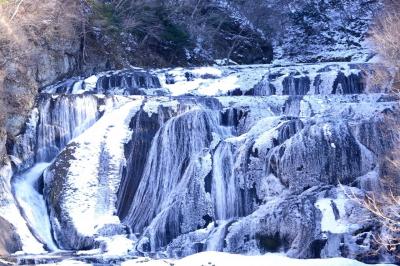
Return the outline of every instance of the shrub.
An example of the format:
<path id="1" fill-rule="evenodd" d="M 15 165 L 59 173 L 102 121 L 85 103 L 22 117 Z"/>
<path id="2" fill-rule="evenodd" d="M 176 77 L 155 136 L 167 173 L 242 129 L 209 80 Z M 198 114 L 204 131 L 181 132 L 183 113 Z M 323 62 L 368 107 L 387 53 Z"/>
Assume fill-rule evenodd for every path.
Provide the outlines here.
<path id="1" fill-rule="evenodd" d="M 374 26 L 371 32 L 371 36 L 376 52 L 382 57 L 383 61 L 386 65 L 395 69 L 395 77 L 393 89 L 397 92 L 399 92 L 400 86 L 399 87 L 400 78 L 399 74 L 400 72 L 400 3 L 396 0 L 387 0 L 385 4 L 385 8 L 382 10 L 381 14 L 377 15 Z"/>
<path id="2" fill-rule="evenodd" d="M 365 196 L 361 198 L 353 194 L 349 196 L 354 199 L 372 213 L 378 222 L 382 225 L 381 234 L 374 236 L 379 248 L 395 255 L 400 259 L 400 187 L 399 183 L 400 163 L 400 158 L 398 133 L 400 129 L 398 126 L 398 119 L 395 115 L 393 118 L 388 118 L 385 125 L 388 129 L 392 130 L 396 136 L 388 135 L 386 141 L 390 142 L 393 138 L 395 139 L 390 151 L 384 156 L 382 156 L 380 164 L 379 183 L 378 191 L 368 191 Z M 384 9 L 377 15 L 374 26 L 371 31 L 371 38 L 375 48 L 382 60 L 384 67 L 378 66 L 374 69 L 374 82 L 380 85 L 384 81 L 389 79 L 388 68 L 394 70 L 393 76 L 394 80 L 392 90 L 392 92 L 398 93 L 400 88 L 399 84 L 400 62 L 400 3 L 396 0 L 386 0 Z"/>

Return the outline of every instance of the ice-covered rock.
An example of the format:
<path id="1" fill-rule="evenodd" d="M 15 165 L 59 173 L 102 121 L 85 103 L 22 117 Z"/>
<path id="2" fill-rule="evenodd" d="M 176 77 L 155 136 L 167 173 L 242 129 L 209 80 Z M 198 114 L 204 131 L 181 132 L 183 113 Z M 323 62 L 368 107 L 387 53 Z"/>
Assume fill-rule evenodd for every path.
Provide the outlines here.
<path id="1" fill-rule="evenodd" d="M 65 149 L 58 156 L 53 163 L 44 173 L 44 195 L 50 210 L 50 216 L 55 238 L 60 247 L 66 249 L 85 249 L 94 247 L 95 235 L 111 235 L 125 232 L 116 214 L 116 196 L 125 162 L 124 153 L 124 144 L 131 138 L 129 127 L 130 120 L 142 104 L 142 98 L 126 101 L 122 101 L 118 107 L 105 113 L 103 117 L 89 129 L 69 143 Z"/>
<path id="2" fill-rule="evenodd" d="M 143 95 L 150 94 L 149 90 L 155 95 L 160 95 L 165 94 L 161 87 L 158 77 L 144 70 L 136 68 L 128 71 L 111 71 L 102 73 L 84 78 L 81 77 L 67 80 L 46 88 L 41 92 L 45 93 L 49 93 L 86 94 L 102 94 L 113 95 L 117 94 L 126 95 Z"/>
<path id="3" fill-rule="evenodd" d="M 209 96 L 238 95 L 248 95 L 261 96 L 268 95 L 345 94 L 357 94 L 373 90 L 374 84 L 368 79 L 368 75 L 372 73 L 376 67 L 383 67 L 378 64 L 348 63 L 339 62 L 339 63 L 267 65 L 208 66 L 210 67 L 159 69 L 153 69 L 146 71 L 136 68 L 119 71 L 102 72 L 94 76 L 71 79 L 46 88 L 41 92 L 50 93 L 123 95 L 150 95 L 154 96 L 169 95 L 175 96 L 184 95 Z M 381 86 L 390 87 L 390 79 Z"/>
<path id="4" fill-rule="evenodd" d="M 52 233 L 60 248 L 76 250 L 82 249 L 109 250 L 113 253 L 118 241 L 135 246 L 124 249 L 128 254 L 180 257 L 207 250 L 249 254 L 263 254 L 267 252 L 282 252 L 294 258 L 322 258 L 340 256 L 378 263 L 381 254 L 368 256 L 373 247 L 372 234 L 379 231 L 379 224 L 367 222 L 369 215 L 343 197 L 341 186 L 358 187 L 357 194 L 370 187 L 379 170 L 379 158 L 394 146 L 400 137 L 388 122 L 396 119 L 399 109 L 397 96 L 381 93 L 364 94 L 369 90 L 368 72 L 364 66 L 341 63 L 328 63 L 319 65 L 206 67 L 189 69 L 129 70 L 101 73 L 95 76 L 67 81 L 69 85 L 55 91 L 63 94 L 48 95 L 55 87 L 45 89 L 31 123 L 25 134 L 37 134 L 37 138 L 22 136 L 16 147 L 30 142 L 29 155 L 19 160 L 28 162 L 58 153 L 44 174 L 44 195 L 50 214 Z M 137 72 L 148 76 L 153 85 L 143 85 L 140 95 L 133 96 L 126 90 Z M 17 160 L 24 150 L 15 148 Z M 156 96 L 155 90 L 164 92 L 167 96 Z M 51 112 L 53 106 L 60 106 L 57 112 Z M 355 220 L 350 214 L 357 213 Z"/>

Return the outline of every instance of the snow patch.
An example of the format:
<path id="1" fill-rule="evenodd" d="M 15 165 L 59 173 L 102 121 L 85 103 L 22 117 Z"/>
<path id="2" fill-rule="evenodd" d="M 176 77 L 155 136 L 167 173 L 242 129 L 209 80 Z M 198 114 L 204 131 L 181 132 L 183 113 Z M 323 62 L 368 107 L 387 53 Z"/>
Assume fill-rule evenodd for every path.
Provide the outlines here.
<path id="1" fill-rule="evenodd" d="M 138 260 L 132 260 L 124 262 L 120 265 L 125 266 L 139 265 L 148 266 L 168 266 L 172 265 L 179 266 L 202 266 L 206 265 L 227 266 L 241 266 L 245 265 L 254 266 L 278 265 L 287 266 L 322 266 L 320 265 L 329 266 L 364 266 L 368 265 L 354 260 L 341 258 L 321 259 L 308 259 L 304 260 L 298 259 L 292 259 L 280 254 L 269 254 L 262 256 L 248 256 L 233 254 L 214 252 L 210 251 L 208 252 L 199 253 L 179 260 L 152 260 L 147 258 L 143 258 Z M 383 264 L 378 264 L 375 266 L 383 266 Z M 385 264 L 385 266 L 389 266 L 391 265 Z"/>
<path id="2" fill-rule="evenodd" d="M 262 78 L 265 74 L 270 66 L 268 65 L 252 65 L 254 66 L 204 67 L 189 69 L 178 68 L 153 71 L 159 77 L 162 87 L 166 88 L 171 92 L 172 96 L 177 96 L 186 94 L 190 94 L 206 96 L 212 96 L 225 95 L 229 92 L 239 89 L 243 91 L 247 91 L 254 87 Z"/>
<path id="3" fill-rule="evenodd" d="M 349 231 L 349 225 L 344 218 L 346 212 L 345 207 L 347 200 L 344 196 L 339 198 L 335 199 L 326 198 L 317 200 L 315 206 L 320 210 L 322 214 L 321 225 L 321 232 L 328 232 L 332 233 L 337 234 L 345 233 Z M 335 211 L 338 212 L 335 216 Z"/>
<path id="4" fill-rule="evenodd" d="M 128 255 L 129 252 L 133 250 L 134 241 L 131 240 L 122 235 L 115 235 L 117 236 L 107 237 L 99 237 L 95 240 L 97 240 L 101 241 L 103 246 L 102 245 L 103 256 L 107 256 L 114 257 L 118 256 L 121 257 Z"/>

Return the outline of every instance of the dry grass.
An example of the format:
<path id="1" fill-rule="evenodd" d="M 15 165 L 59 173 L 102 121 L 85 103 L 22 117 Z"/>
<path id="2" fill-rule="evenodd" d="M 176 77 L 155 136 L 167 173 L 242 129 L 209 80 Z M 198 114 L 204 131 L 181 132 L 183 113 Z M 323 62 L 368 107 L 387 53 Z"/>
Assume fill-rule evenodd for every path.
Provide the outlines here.
<path id="1" fill-rule="evenodd" d="M 370 252 L 378 253 L 383 250 L 395 256 L 400 259 L 400 196 L 398 193 L 398 184 L 392 182 L 391 178 L 384 177 L 382 186 L 384 188 L 381 192 L 371 191 L 366 193 L 364 197 L 360 197 L 351 192 L 347 196 L 362 206 L 374 215 L 374 218 L 381 224 L 382 228 L 381 232 L 374 235 L 374 240 L 378 245 L 378 249 Z M 397 161 L 397 167 L 400 166 Z M 387 184 L 384 180 L 387 179 Z"/>
<path id="2" fill-rule="evenodd" d="M 385 8 L 381 13 L 376 16 L 375 24 L 371 31 L 371 37 L 376 51 L 382 58 L 384 63 L 388 67 L 393 69 L 395 73 L 392 75 L 394 76 L 393 89 L 396 93 L 400 92 L 400 45 L 400 2 L 397 0 L 386 0 L 385 4 Z M 387 74 L 377 71 L 377 75 L 378 79 Z"/>
<path id="3" fill-rule="evenodd" d="M 76 34 L 76 27 L 79 22 L 79 13 L 78 2 L 74 0 L 60 1 L 53 1 L 49 0 L 41 1 L 28 0 L 22 1 L 10 1 L 0 5 L 0 51 L 5 52 L 14 52 L 19 49 L 22 55 L 32 55 L 32 49 L 46 41 L 50 41 L 56 39 L 65 39 Z M 16 58 L 14 53 L 9 54 L 6 58 L 15 60 Z"/>

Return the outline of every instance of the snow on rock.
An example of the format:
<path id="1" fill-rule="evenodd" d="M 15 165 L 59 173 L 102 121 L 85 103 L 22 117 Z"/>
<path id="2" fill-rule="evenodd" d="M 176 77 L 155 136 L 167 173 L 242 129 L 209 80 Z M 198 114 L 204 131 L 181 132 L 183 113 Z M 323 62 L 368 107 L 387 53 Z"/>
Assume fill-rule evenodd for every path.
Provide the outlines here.
<path id="1" fill-rule="evenodd" d="M 9 206 L 0 208 L 2 209 L 0 215 L 5 218 L 15 227 L 19 237 L 22 244 L 22 250 L 15 253 L 17 254 L 39 254 L 47 252 L 44 248 L 43 244 L 39 243 L 39 241 L 33 236 L 28 227 L 25 221 L 16 205 L 11 205 Z"/>
<path id="2" fill-rule="evenodd" d="M 119 218 L 115 214 L 116 195 L 119 185 L 121 172 L 125 164 L 124 153 L 124 144 L 130 139 L 129 121 L 142 104 L 143 99 L 139 97 L 126 103 L 121 103 L 120 107 L 106 112 L 102 118 L 89 129 L 70 143 L 45 173 L 45 195 L 50 208 L 51 221 L 57 243 L 63 248 L 79 249 L 93 247 L 95 234 L 103 235 L 114 234 L 123 230 L 119 224 Z"/>
<path id="3" fill-rule="evenodd" d="M 178 109 L 179 102 L 176 100 L 171 99 L 167 97 L 156 97 L 158 98 L 154 98 L 145 100 L 144 104 L 143 109 L 147 114 L 149 117 L 153 114 L 157 114 L 160 110 L 158 108 L 162 106 L 164 108 L 171 109 L 174 113 L 178 112 L 177 107 Z"/>
<path id="4" fill-rule="evenodd" d="M 46 88 L 41 92 L 48 93 L 62 93 L 75 94 L 92 93 L 114 95 L 148 95 L 157 96 L 168 95 L 173 96 L 186 95 L 209 96 L 236 95 L 296 95 L 321 94 L 325 95 L 332 94 L 357 94 L 373 88 L 374 84 L 370 83 L 368 77 L 375 67 L 383 68 L 381 65 L 372 63 L 368 64 L 356 63 L 339 62 L 335 63 L 305 64 L 289 64 L 218 66 L 214 66 L 190 68 L 154 69 L 147 71 L 135 68 L 116 71 L 103 72 L 86 78 L 77 77 Z M 390 77 L 383 89 L 391 85 Z"/>
<path id="5" fill-rule="evenodd" d="M 98 237 L 96 240 L 102 243 L 101 247 L 100 247 L 102 254 L 102 256 L 117 257 L 122 257 L 126 256 L 130 253 L 129 252 L 133 251 L 134 246 L 134 242 L 124 236 L 120 235 L 115 235 L 117 236 L 105 237 Z"/>
<path id="6" fill-rule="evenodd" d="M 344 198 L 332 199 L 328 198 L 320 199 L 314 205 L 320 210 L 322 214 L 321 225 L 321 231 L 325 232 L 329 232 L 337 234 L 346 233 L 349 229 L 349 225 L 346 221 L 342 219 L 346 212 L 345 205 L 348 199 L 343 197 Z"/>
<path id="7" fill-rule="evenodd" d="M 219 66 L 187 69 L 179 68 L 153 71 L 159 78 L 162 87 L 167 88 L 173 96 L 186 94 L 207 96 L 230 95 L 292 95 L 321 94 L 325 95 L 334 94 L 357 94 L 366 91 L 372 90 L 374 85 L 370 83 L 368 77 L 370 72 L 376 67 L 382 67 L 378 64 L 360 64 L 340 63 L 300 64 L 271 65 L 231 66 Z M 391 85 L 389 79 L 385 84 L 384 89 Z"/>
<path id="8" fill-rule="evenodd" d="M 39 112 L 38 108 L 34 108 L 31 112 L 29 119 L 26 124 L 25 133 L 16 137 L 15 143 L 13 147 L 11 159 L 17 167 L 19 171 L 23 171 L 34 165 L 35 159 L 35 150 L 37 143 L 37 126 L 39 122 Z"/>
<path id="9" fill-rule="evenodd" d="M 289 2 L 278 0 L 273 0 L 266 3 L 269 8 L 278 12 L 279 16 L 284 18 L 285 24 L 283 31 L 280 31 L 275 41 L 274 50 L 278 50 L 282 53 L 275 53 L 274 59 L 285 61 L 310 62 L 345 61 L 352 61 L 365 62 L 374 54 L 367 42 L 368 32 L 374 17 L 382 6 L 382 1 L 376 0 L 368 1 L 360 0 L 346 1 L 348 0 L 330 1 L 325 1 L 313 0 Z M 257 10 L 261 9 L 257 4 Z"/>
<path id="10" fill-rule="evenodd" d="M 84 91 L 88 91 L 93 90 L 97 87 L 96 86 L 98 80 L 98 76 L 94 75 L 91 76 L 87 78 L 83 81 L 84 83 Z"/>
<path id="11" fill-rule="evenodd" d="M 49 265 L 50 266 L 90 266 L 94 265 L 91 263 L 84 262 L 72 259 L 66 259 L 59 262 L 53 263 L 40 264 L 36 264 L 36 265 L 41 266 Z"/>
<path id="12" fill-rule="evenodd" d="M 268 68 L 265 66 L 260 65 L 256 66 L 243 67 L 239 66 L 235 67 L 207 67 L 188 69 L 179 68 L 170 70 L 160 70 L 158 75 L 163 87 L 167 88 L 171 93 L 174 96 L 185 94 L 189 94 L 209 96 L 225 95 L 228 94 L 236 89 L 246 91 L 252 88 L 262 77 L 266 72 Z"/>

